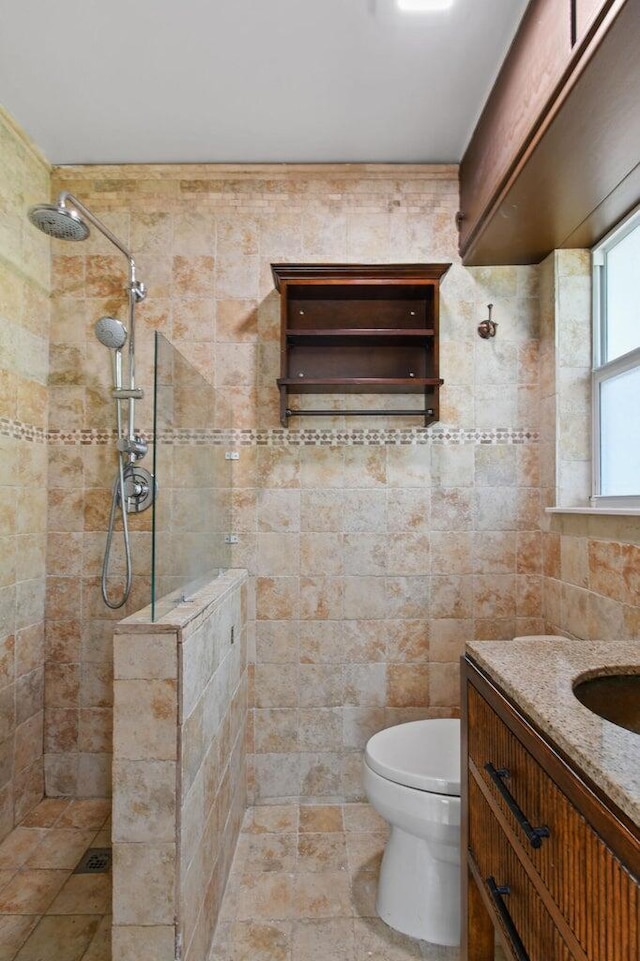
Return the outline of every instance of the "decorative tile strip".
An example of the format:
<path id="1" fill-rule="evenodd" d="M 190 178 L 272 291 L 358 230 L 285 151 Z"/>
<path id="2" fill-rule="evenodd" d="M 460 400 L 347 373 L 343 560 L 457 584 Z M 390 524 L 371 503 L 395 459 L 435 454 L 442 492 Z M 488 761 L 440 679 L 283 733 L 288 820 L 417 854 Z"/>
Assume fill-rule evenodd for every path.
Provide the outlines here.
<path id="1" fill-rule="evenodd" d="M 47 433 L 44 428 L 38 427 L 28 424 L 21 423 L 10 418 L 0 417 L 0 436 L 11 437 L 15 439 L 37 443 L 45 443 L 47 440 Z"/>
<path id="2" fill-rule="evenodd" d="M 392 428 L 318 429 L 286 430 L 282 428 L 269 429 L 211 428 L 168 428 L 161 431 L 159 438 L 163 444 L 195 446 L 204 445 L 241 447 L 254 446 L 284 447 L 321 446 L 381 446 L 436 445 L 455 446 L 464 444 L 487 445 L 538 444 L 540 439 L 539 430 L 527 428 L 497 428 L 491 429 L 457 428 L 434 425 L 428 428 Z M 48 442 L 53 445 L 97 446 L 115 444 L 116 432 L 103 429 L 52 430 L 47 433 Z M 153 431 L 141 431 L 149 444 L 154 442 Z M 4 423 L 0 419 L 0 433 Z"/>

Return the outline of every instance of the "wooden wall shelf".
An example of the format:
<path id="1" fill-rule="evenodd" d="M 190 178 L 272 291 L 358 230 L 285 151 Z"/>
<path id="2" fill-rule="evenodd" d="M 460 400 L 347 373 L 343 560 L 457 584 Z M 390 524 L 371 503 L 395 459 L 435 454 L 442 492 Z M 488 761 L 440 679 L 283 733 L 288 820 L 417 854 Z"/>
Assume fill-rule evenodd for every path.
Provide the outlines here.
<path id="1" fill-rule="evenodd" d="M 442 383 L 438 370 L 439 283 L 451 264 L 348 265 L 340 264 L 273 264 L 272 269 L 276 289 L 281 293 L 281 375 L 278 379 L 281 424 L 287 426 L 291 416 L 380 415 L 422 416 L 426 426 L 439 418 L 438 392 Z M 394 409 L 330 410 L 289 406 L 289 395 L 331 393 L 424 393 L 424 408 L 398 411 Z"/>

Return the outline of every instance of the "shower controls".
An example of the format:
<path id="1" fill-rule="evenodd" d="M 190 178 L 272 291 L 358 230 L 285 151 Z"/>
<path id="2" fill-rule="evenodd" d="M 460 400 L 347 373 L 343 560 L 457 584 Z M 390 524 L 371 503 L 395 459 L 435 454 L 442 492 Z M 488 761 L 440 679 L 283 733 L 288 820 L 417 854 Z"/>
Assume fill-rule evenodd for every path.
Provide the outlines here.
<path id="1" fill-rule="evenodd" d="M 124 503 L 127 513 L 139 513 L 151 506 L 155 498 L 156 486 L 153 475 L 147 470 L 132 463 L 124 469 Z M 122 498 L 119 493 L 119 501 L 122 502 Z"/>

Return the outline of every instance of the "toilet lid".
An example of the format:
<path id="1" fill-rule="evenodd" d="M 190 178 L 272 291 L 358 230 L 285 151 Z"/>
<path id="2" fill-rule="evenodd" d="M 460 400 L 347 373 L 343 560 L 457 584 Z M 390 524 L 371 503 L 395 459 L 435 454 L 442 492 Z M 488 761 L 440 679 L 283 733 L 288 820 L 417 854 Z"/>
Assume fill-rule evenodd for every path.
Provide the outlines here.
<path id="1" fill-rule="evenodd" d="M 431 719 L 404 723 L 381 731 L 370 738 L 365 749 L 365 759 L 370 768 L 382 777 L 408 787 L 435 793 L 453 796 L 460 796 L 460 723 L 458 719 Z"/>

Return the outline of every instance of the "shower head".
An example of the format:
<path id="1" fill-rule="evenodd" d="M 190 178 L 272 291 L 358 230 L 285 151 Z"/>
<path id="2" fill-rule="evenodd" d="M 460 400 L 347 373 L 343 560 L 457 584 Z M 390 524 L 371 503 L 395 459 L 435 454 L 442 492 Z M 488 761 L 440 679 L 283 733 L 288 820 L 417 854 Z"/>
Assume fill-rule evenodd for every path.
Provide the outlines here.
<path id="1" fill-rule="evenodd" d="M 123 347 L 127 339 L 127 331 L 123 324 L 116 318 L 105 316 L 98 320 L 95 325 L 95 333 L 100 343 L 109 348 L 119 350 Z"/>
<path id="2" fill-rule="evenodd" d="M 57 239 L 73 241 L 81 241 L 86 239 L 90 232 L 88 226 L 76 210 L 65 206 L 61 201 L 57 205 L 43 204 L 32 206 L 28 212 L 28 218 L 33 225 L 49 236 Z"/>

